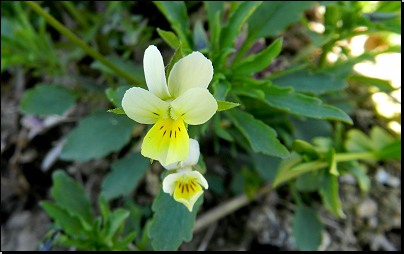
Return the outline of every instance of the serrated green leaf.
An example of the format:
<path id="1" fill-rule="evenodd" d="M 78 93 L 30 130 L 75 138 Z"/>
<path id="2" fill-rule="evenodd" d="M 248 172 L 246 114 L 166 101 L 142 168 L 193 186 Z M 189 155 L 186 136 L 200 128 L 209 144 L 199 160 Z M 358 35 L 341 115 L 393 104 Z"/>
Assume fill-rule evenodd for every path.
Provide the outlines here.
<path id="1" fill-rule="evenodd" d="M 229 102 L 225 101 L 221 101 L 217 100 L 218 106 L 217 112 L 218 111 L 222 111 L 227 110 L 238 106 L 241 104 L 237 103 Z"/>
<path id="2" fill-rule="evenodd" d="M 226 112 L 229 117 L 235 125 L 244 135 L 248 140 L 252 148 L 256 152 L 261 152 L 265 154 L 283 158 L 287 158 L 289 154 L 288 150 L 284 147 L 276 137 L 277 136 L 276 131 L 261 121 L 256 119 L 250 114 L 246 112 L 238 110 L 232 110 Z"/>
<path id="3" fill-rule="evenodd" d="M 261 3 L 260 1 L 245 1 L 240 4 L 235 11 L 231 15 L 227 23 L 221 31 L 220 38 L 220 47 L 221 49 L 229 47 L 233 47 L 233 43 L 240 31 L 241 27 L 247 19 L 255 10 Z"/>
<path id="4" fill-rule="evenodd" d="M 179 38 L 183 43 L 185 48 L 192 49 L 190 42 L 189 17 L 188 19 L 186 4 L 182 1 L 155 1 L 153 2 L 169 22 L 173 30 L 175 31 Z"/>
<path id="5" fill-rule="evenodd" d="M 181 203 L 175 201 L 173 197 L 163 191 L 161 187 L 159 192 L 153 203 L 152 208 L 154 212 L 153 221 L 148 234 L 151 239 L 153 248 L 159 251 L 165 250 L 168 251 L 176 251 L 183 241 L 188 242 L 192 239 L 192 232 L 194 225 L 196 214 L 200 205 L 203 203 L 203 195 L 201 195 L 194 205 L 192 213 Z"/>
<path id="6" fill-rule="evenodd" d="M 247 60 L 243 61 L 239 64 L 235 65 L 232 69 L 235 74 L 242 76 L 250 76 L 264 69 L 269 66 L 273 59 L 278 56 L 281 51 L 282 47 L 283 38 L 279 38 L 276 40 L 264 50 L 252 57 Z"/>
<path id="7" fill-rule="evenodd" d="M 20 105 L 22 111 L 27 114 L 31 114 L 35 115 L 44 116 L 55 114 L 58 115 L 62 115 L 70 108 L 75 104 L 75 97 L 74 93 L 64 86 L 58 85 L 38 84 L 34 87 L 26 90 L 23 95 Z"/>
<path id="8" fill-rule="evenodd" d="M 65 160 L 74 160 L 82 162 L 88 161 L 96 158 L 100 158 L 112 152 L 120 149 L 130 141 L 131 133 L 136 123 L 136 122 L 123 115 L 117 115 L 104 112 L 98 112 L 82 119 L 77 127 L 67 135 L 66 142 L 63 147 L 60 157 Z"/>
<path id="9" fill-rule="evenodd" d="M 116 161 L 111 165 L 112 171 L 108 173 L 104 180 L 102 184 L 102 192 L 106 199 L 110 200 L 118 197 L 122 195 L 128 195 L 136 186 L 138 182 L 144 175 L 149 165 L 149 159 L 143 156 L 138 152 L 136 153 L 131 153 L 125 157 L 120 159 Z"/>
<path id="10" fill-rule="evenodd" d="M 159 28 L 156 28 L 157 32 L 159 35 L 171 48 L 176 49 L 179 47 L 180 42 L 177 37 L 174 33 L 170 31 L 166 31 Z"/>
<path id="11" fill-rule="evenodd" d="M 321 195 L 324 206 L 332 213 L 336 216 L 340 218 L 345 219 L 346 217 L 342 209 L 341 203 L 338 192 L 339 190 L 338 177 L 334 175 L 329 174 L 326 170 L 323 175 L 323 177 L 319 190 L 320 195 Z"/>
<path id="12" fill-rule="evenodd" d="M 270 106 L 284 110 L 293 114 L 320 119 L 329 119 L 340 120 L 350 124 L 352 124 L 352 120 L 346 113 L 339 109 L 322 103 L 320 99 L 301 94 L 293 91 L 289 88 L 281 88 L 272 85 L 272 86 L 261 88 L 265 93 L 265 98 L 263 101 L 270 105 Z"/>
<path id="13" fill-rule="evenodd" d="M 166 74 L 167 80 L 169 76 L 171 71 L 175 64 L 176 63 L 182 58 L 183 58 L 182 42 L 179 42 L 179 46 L 177 47 L 175 52 L 171 59 L 169 64 L 167 65 Z"/>
<path id="14" fill-rule="evenodd" d="M 67 210 L 71 214 L 83 219 L 89 225 L 91 225 L 93 221 L 93 217 L 90 200 L 83 187 L 71 178 L 62 170 L 56 170 L 52 175 L 53 183 L 53 187 L 51 191 L 52 196 L 55 200 L 57 205 Z"/>
<path id="15" fill-rule="evenodd" d="M 126 114 L 122 107 L 118 107 L 120 108 L 110 109 L 106 111 L 110 113 L 121 114 Z"/>
<path id="16" fill-rule="evenodd" d="M 40 205 L 55 222 L 60 225 L 67 234 L 72 235 L 78 235 L 82 233 L 84 233 L 84 229 L 80 221 L 77 217 L 71 215 L 63 208 L 56 204 L 45 201 L 40 201 Z"/>
<path id="17" fill-rule="evenodd" d="M 348 84 L 343 80 L 339 80 L 335 79 L 333 75 L 329 74 L 310 74 L 308 70 L 305 69 L 294 72 L 272 79 L 271 80 L 273 84 L 279 87 L 288 87 L 292 88 L 297 92 L 307 92 L 315 94 L 322 94 L 326 92 L 344 89 Z"/>
<path id="18" fill-rule="evenodd" d="M 316 251 L 322 240 L 322 236 L 321 232 L 323 229 L 323 225 L 319 219 L 317 212 L 313 209 L 299 203 L 295 212 L 293 219 L 293 226 L 292 231 L 295 238 L 297 248 L 302 251 Z"/>

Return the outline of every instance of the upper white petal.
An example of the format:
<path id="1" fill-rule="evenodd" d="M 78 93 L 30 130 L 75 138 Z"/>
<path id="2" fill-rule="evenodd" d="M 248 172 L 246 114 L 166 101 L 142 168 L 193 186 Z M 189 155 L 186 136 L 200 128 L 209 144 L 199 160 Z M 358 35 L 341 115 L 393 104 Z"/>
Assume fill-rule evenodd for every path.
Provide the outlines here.
<path id="1" fill-rule="evenodd" d="M 173 163 L 163 167 L 168 170 L 172 170 L 176 169 L 192 167 L 192 166 L 196 165 L 199 159 L 200 154 L 199 143 L 194 139 L 189 139 L 189 153 L 187 158 L 183 161 L 179 163 L 177 162 Z"/>
<path id="2" fill-rule="evenodd" d="M 207 121 L 214 115 L 218 108 L 217 102 L 210 92 L 206 89 L 200 88 L 193 88 L 188 90 L 180 96 L 171 102 L 171 110 L 172 116 L 176 117 L 180 117 L 187 123 L 191 125 L 197 125 L 205 123 Z"/>
<path id="3" fill-rule="evenodd" d="M 122 100 L 122 106 L 127 116 L 137 122 L 144 124 L 152 124 L 157 122 L 159 118 L 164 117 L 168 114 L 169 103 L 166 102 L 157 97 L 157 96 L 146 90 L 138 87 L 133 87 L 126 91 Z"/>
<path id="4" fill-rule="evenodd" d="M 200 52 L 193 52 L 175 63 L 169 75 L 168 80 L 168 89 L 172 97 L 176 98 L 182 94 L 189 89 L 198 87 L 206 89 L 212 79 L 213 75 L 213 69 L 212 62 L 208 59 Z"/>
<path id="5" fill-rule="evenodd" d="M 170 93 L 169 93 L 166 81 L 164 64 L 162 55 L 155 45 L 151 45 L 145 50 L 143 62 L 145 77 L 146 81 L 149 91 L 161 99 L 164 100 L 170 97 Z"/>

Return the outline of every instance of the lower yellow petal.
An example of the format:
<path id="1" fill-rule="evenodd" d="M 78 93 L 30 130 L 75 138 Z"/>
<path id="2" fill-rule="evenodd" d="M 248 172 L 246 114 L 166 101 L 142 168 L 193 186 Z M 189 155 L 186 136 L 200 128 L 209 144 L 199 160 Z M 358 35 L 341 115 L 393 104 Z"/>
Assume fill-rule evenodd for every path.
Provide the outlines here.
<path id="1" fill-rule="evenodd" d="M 197 184 L 195 180 L 190 180 L 188 181 L 178 181 L 174 193 L 174 199 L 178 202 L 183 203 L 188 209 L 191 213 L 193 206 L 197 199 L 201 196 L 203 192 L 202 187 L 198 184 Z"/>
<path id="2" fill-rule="evenodd" d="M 182 161 L 186 159 L 189 153 L 189 137 L 183 121 L 180 117 L 176 120 L 169 118 L 164 120 L 160 119 L 149 131 L 144 138 L 141 150 L 141 154 L 146 157 L 150 158 L 154 160 L 158 160 L 164 166 L 175 162 Z"/>

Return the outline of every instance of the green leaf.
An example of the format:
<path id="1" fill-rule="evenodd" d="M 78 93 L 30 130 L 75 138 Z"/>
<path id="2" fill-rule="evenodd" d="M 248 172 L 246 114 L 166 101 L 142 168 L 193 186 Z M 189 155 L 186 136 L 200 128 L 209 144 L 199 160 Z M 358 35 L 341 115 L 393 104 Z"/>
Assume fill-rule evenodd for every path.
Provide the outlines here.
<path id="1" fill-rule="evenodd" d="M 309 143 L 302 140 L 295 139 L 293 143 L 291 149 L 295 151 L 299 154 L 302 155 L 306 155 L 311 160 L 315 160 L 319 158 L 320 156 L 320 155 L 314 147 Z"/>
<path id="2" fill-rule="evenodd" d="M 208 22 L 209 26 L 210 36 L 210 41 L 212 50 L 215 51 L 217 48 L 219 44 L 218 42 L 220 34 L 221 24 L 221 19 L 224 7 L 224 1 L 205 1 L 203 2 L 204 4 L 206 9 Z"/>
<path id="3" fill-rule="evenodd" d="M 265 180 L 273 181 L 275 178 L 278 166 L 280 164 L 281 160 L 281 159 L 277 157 L 271 156 L 261 153 L 253 153 L 249 156 L 251 156 L 254 163 L 255 168 L 259 175 Z"/>
<path id="4" fill-rule="evenodd" d="M 106 56 L 105 58 L 112 63 L 127 73 L 127 74 L 132 76 L 143 83 L 146 84 L 144 75 L 143 66 L 130 60 L 127 60 L 120 57 L 114 56 Z M 91 68 L 95 69 L 111 74 L 115 74 L 115 72 L 100 62 L 96 60 L 96 61 L 92 62 L 90 66 Z"/>
<path id="5" fill-rule="evenodd" d="M 108 201 L 103 193 L 101 193 L 98 198 L 98 203 L 100 211 L 102 215 L 103 220 L 106 222 L 110 214 L 110 207 Z"/>
<path id="6" fill-rule="evenodd" d="M 348 131 L 346 140 L 344 145 L 346 150 L 353 153 L 356 152 L 361 152 L 372 151 L 376 150 L 376 149 L 373 143 L 370 138 L 365 135 L 362 131 L 356 129 L 352 129 Z"/>
<path id="7" fill-rule="evenodd" d="M 122 107 L 118 107 L 120 108 L 110 109 L 106 111 L 110 113 L 121 114 L 126 114 Z"/>
<path id="8" fill-rule="evenodd" d="M 240 4 L 235 11 L 231 15 L 227 23 L 221 31 L 220 38 L 220 48 L 223 49 L 229 47 L 233 47 L 234 41 L 239 34 L 241 27 L 249 16 L 250 16 L 261 3 L 260 1 L 245 1 Z"/>
<path id="9" fill-rule="evenodd" d="M 93 217 L 90 200 L 83 187 L 71 178 L 62 170 L 56 170 L 52 175 L 53 183 L 53 187 L 51 190 L 52 197 L 55 199 L 57 205 L 67 210 L 71 214 L 83 219 L 90 226 L 93 222 Z"/>
<path id="10" fill-rule="evenodd" d="M 194 50 L 199 50 L 210 47 L 209 46 L 209 45 L 205 30 L 204 30 L 202 22 L 198 19 L 195 23 L 194 25 L 193 36 Z"/>
<path id="11" fill-rule="evenodd" d="M 321 180 L 320 176 L 322 175 L 317 171 L 313 172 L 308 172 L 301 175 L 296 178 L 295 186 L 297 190 L 301 191 L 302 192 L 313 192 L 317 190 Z"/>
<path id="12" fill-rule="evenodd" d="M 372 143 L 377 150 L 381 150 L 385 147 L 391 143 L 395 141 L 394 137 L 385 130 L 382 128 L 378 126 L 373 126 L 370 131 L 369 135 L 371 140 L 372 140 Z"/>
<path id="13" fill-rule="evenodd" d="M 108 173 L 104 180 L 102 184 L 102 192 L 108 200 L 116 198 L 122 195 L 128 195 L 136 186 L 138 182 L 144 175 L 147 169 L 150 164 L 149 159 L 143 156 L 139 153 L 131 153 L 124 158 L 120 158 L 111 165 L 112 171 Z"/>
<path id="14" fill-rule="evenodd" d="M 386 92 L 391 92 L 396 90 L 395 88 L 391 86 L 390 82 L 386 80 L 375 78 L 365 76 L 357 75 L 350 75 L 347 80 L 352 82 L 352 81 L 365 85 L 374 86 L 380 89 L 381 91 Z"/>
<path id="15" fill-rule="evenodd" d="M 231 89 L 231 84 L 226 80 L 219 80 L 215 82 L 212 85 L 214 92 L 214 96 L 217 100 L 221 101 L 225 100 L 226 97 L 228 93 Z"/>
<path id="16" fill-rule="evenodd" d="M 297 248 L 302 251 L 316 251 L 322 240 L 322 236 L 321 232 L 323 229 L 323 225 L 319 219 L 317 212 L 313 209 L 299 203 L 295 212 L 293 219 L 293 226 L 292 231 L 295 238 Z"/>
<path id="17" fill-rule="evenodd" d="M 20 104 L 21 109 L 24 113 L 42 116 L 52 115 L 53 114 L 62 115 L 70 108 L 75 104 L 75 97 L 74 93 L 67 88 L 63 86 L 59 85 L 37 84 L 34 88 L 28 89 L 24 92 L 23 97 Z"/>
<path id="18" fill-rule="evenodd" d="M 178 62 L 181 58 L 183 58 L 182 42 L 180 42 L 178 47 L 177 47 L 175 52 L 166 68 L 166 78 L 168 79 L 169 76 L 171 71 L 174 66 L 174 64 Z"/>
<path id="19" fill-rule="evenodd" d="M 376 156 L 380 159 L 401 159 L 401 139 L 393 142 L 386 146 L 381 150 L 377 152 L 376 151 Z"/>
<path id="20" fill-rule="evenodd" d="M 56 204 L 45 201 L 40 201 L 40 205 L 55 222 L 60 225 L 67 234 L 72 235 L 78 235 L 84 232 L 83 226 L 78 218 L 69 214 L 65 209 Z"/>
<path id="21" fill-rule="evenodd" d="M 289 88 L 280 88 L 276 86 L 270 86 L 262 88 L 265 93 L 265 98 L 264 102 L 273 107 L 281 109 L 294 114 L 313 118 L 322 119 L 329 119 L 340 120 L 350 124 L 352 124 L 352 120 L 346 113 L 339 109 L 322 103 L 320 99 L 313 97 L 294 92 Z"/>
<path id="22" fill-rule="evenodd" d="M 173 197 L 163 191 L 161 187 L 160 190 L 152 205 L 152 209 L 154 213 L 152 224 L 149 230 L 149 236 L 152 240 L 152 245 L 155 250 L 160 251 L 164 250 L 167 251 L 176 251 L 183 241 L 188 242 L 192 239 L 192 232 L 194 225 L 196 214 L 200 205 L 203 203 L 203 195 L 201 195 L 194 205 L 192 213 L 181 203 L 175 201 Z"/>
<path id="23" fill-rule="evenodd" d="M 322 94 L 326 92 L 343 89 L 347 87 L 347 83 L 343 80 L 336 80 L 333 75 L 329 74 L 310 74 L 308 70 L 306 69 L 294 72 L 272 79 L 271 80 L 273 84 L 279 87 L 289 87 L 293 88 L 297 92 L 309 92 L 315 94 Z"/>
<path id="24" fill-rule="evenodd" d="M 119 208 L 115 210 L 109 215 L 109 216 L 104 228 L 105 232 L 105 237 L 108 238 L 112 237 L 118 229 L 119 227 L 123 225 L 124 222 L 128 217 L 130 213 L 130 212 L 124 209 Z"/>
<path id="25" fill-rule="evenodd" d="M 276 137 L 277 136 L 276 131 L 261 121 L 254 118 L 251 114 L 238 110 L 227 111 L 228 116 L 239 130 L 241 131 L 248 140 L 252 148 L 256 152 L 261 152 L 265 154 L 283 158 L 287 158 L 289 154 L 288 150 L 284 147 Z"/>
<path id="26" fill-rule="evenodd" d="M 188 19 L 186 6 L 183 1 L 155 1 L 153 2 L 160 11 L 170 23 L 172 28 L 177 34 L 180 39 L 183 43 L 185 48 L 192 49 L 190 42 L 189 17 Z"/>
<path id="27" fill-rule="evenodd" d="M 274 58 L 278 56 L 281 51 L 282 47 L 283 38 L 279 38 L 276 40 L 264 50 L 252 57 L 247 60 L 240 63 L 234 66 L 233 71 L 235 74 L 240 75 L 250 76 L 268 67 Z"/>
<path id="28" fill-rule="evenodd" d="M 220 116 L 219 114 L 215 114 L 213 117 L 214 129 L 215 133 L 221 138 L 230 142 L 232 142 L 234 140 L 232 136 L 224 129 L 220 126 Z"/>
<path id="29" fill-rule="evenodd" d="M 342 210 L 341 203 L 339 196 L 338 191 L 339 186 L 337 176 L 329 174 L 327 171 L 325 171 L 323 177 L 319 190 L 319 192 L 322 198 L 323 203 L 328 210 L 338 217 L 344 219 L 346 218 L 346 216 Z"/>
<path id="30" fill-rule="evenodd" d="M 180 42 L 177 37 L 174 33 L 170 31 L 166 31 L 159 28 L 157 28 L 157 32 L 159 35 L 171 48 L 176 49 L 179 47 Z"/>
<path id="31" fill-rule="evenodd" d="M 80 120 L 78 128 L 77 127 L 67 135 L 66 142 L 63 147 L 60 157 L 65 160 L 75 160 L 80 162 L 84 162 L 93 159 L 100 158 L 112 152 L 120 149 L 130 141 L 131 133 L 136 123 L 134 121 L 123 115 L 110 114 L 106 112 L 98 112 Z"/>
<path id="32" fill-rule="evenodd" d="M 227 110 L 238 106 L 241 104 L 237 103 L 229 102 L 225 101 L 221 101 L 217 100 L 218 106 L 217 112 L 218 111 L 222 111 Z"/>
<path id="33" fill-rule="evenodd" d="M 370 190 L 371 184 L 370 180 L 366 173 L 366 171 L 367 167 L 365 165 L 361 164 L 360 165 L 357 161 L 353 161 L 348 163 L 343 163 L 342 165 L 347 171 L 348 172 L 355 176 L 359 185 L 360 189 L 364 192 L 368 192 Z"/>
<path id="34" fill-rule="evenodd" d="M 133 86 L 125 85 L 123 86 L 121 86 L 116 89 L 110 88 L 108 88 L 105 92 L 108 98 L 113 104 L 115 106 L 119 108 L 120 107 L 122 107 L 121 103 L 124 95 L 126 91 L 132 87 Z M 114 111 L 113 113 L 115 113 Z"/>
<path id="35" fill-rule="evenodd" d="M 259 38 L 271 36 L 276 36 L 290 24 L 300 19 L 301 13 L 312 5 L 314 1 L 264 1 L 256 10 L 253 15 L 251 15 L 247 21 L 249 30 L 249 37 L 251 36 L 254 40 Z"/>

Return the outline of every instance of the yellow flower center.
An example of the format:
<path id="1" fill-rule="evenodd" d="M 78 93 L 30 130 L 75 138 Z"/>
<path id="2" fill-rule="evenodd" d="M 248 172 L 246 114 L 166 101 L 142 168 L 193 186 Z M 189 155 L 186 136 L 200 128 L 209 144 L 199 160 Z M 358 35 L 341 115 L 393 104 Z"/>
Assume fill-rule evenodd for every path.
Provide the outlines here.
<path id="1" fill-rule="evenodd" d="M 174 199 L 178 201 L 178 200 L 183 199 L 188 201 L 189 202 L 196 194 L 198 198 L 202 193 L 202 187 L 193 179 L 180 179 L 182 180 L 178 181 L 174 192 Z"/>

